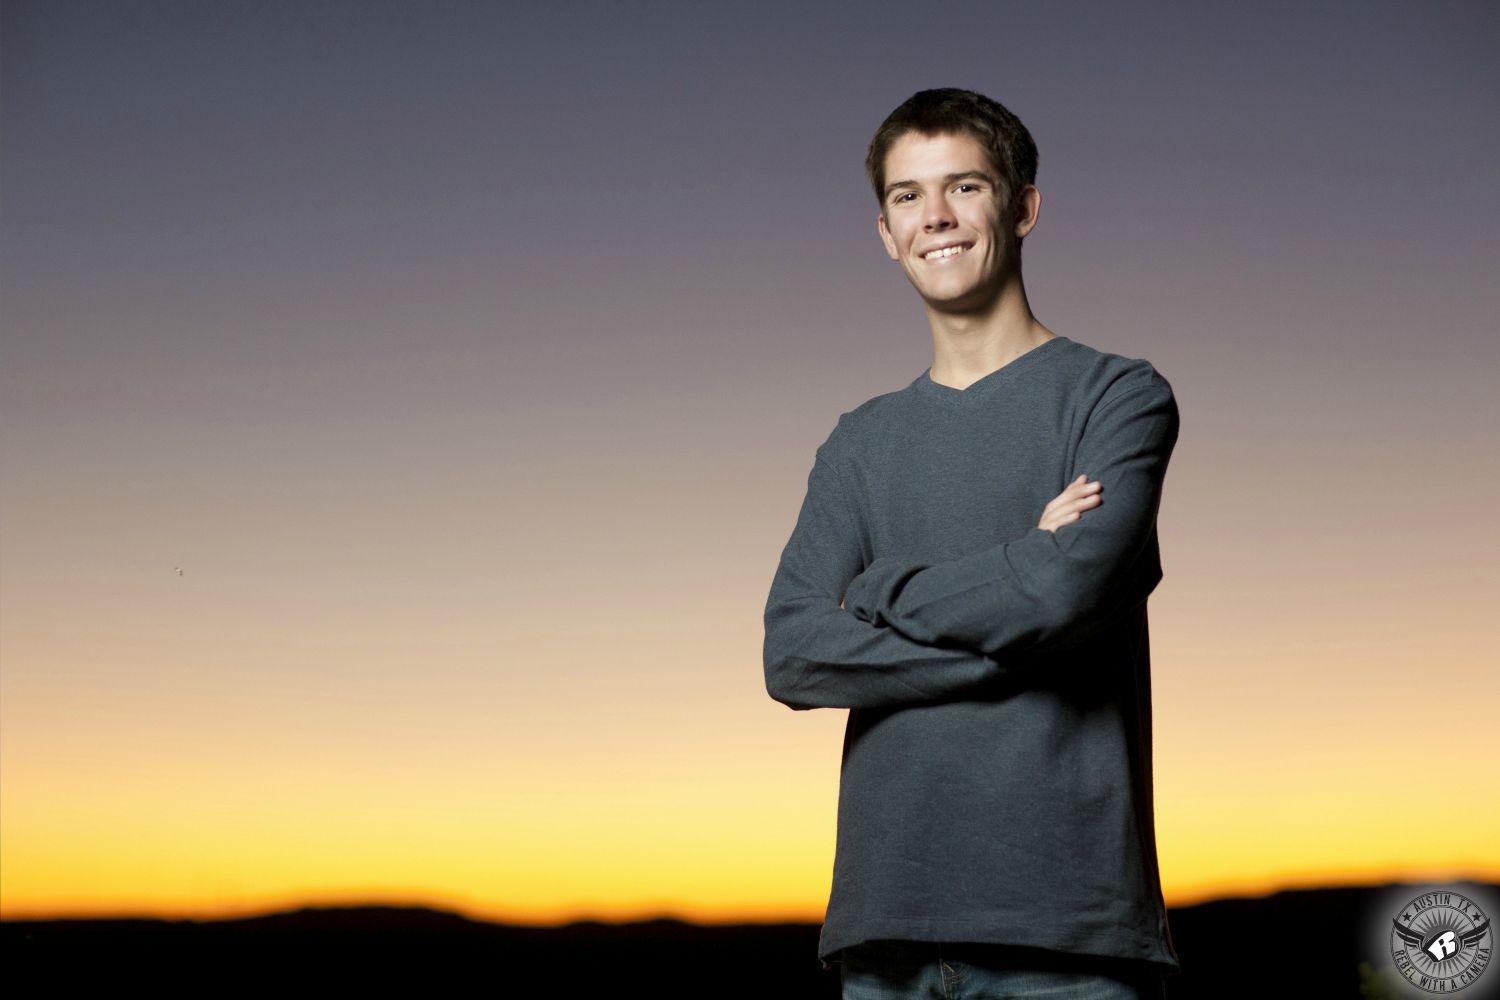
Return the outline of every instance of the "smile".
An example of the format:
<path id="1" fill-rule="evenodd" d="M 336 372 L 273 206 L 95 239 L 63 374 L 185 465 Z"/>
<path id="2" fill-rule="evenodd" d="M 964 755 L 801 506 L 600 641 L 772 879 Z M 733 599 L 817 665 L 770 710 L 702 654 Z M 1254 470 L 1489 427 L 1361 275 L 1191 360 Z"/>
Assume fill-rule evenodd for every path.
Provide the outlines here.
<path id="1" fill-rule="evenodd" d="M 943 248 L 926 253 L 922 255 L 922 259 L 928 261 L 938 260 L 956 256 L 966 251 L 970 247 L 967 245 L 957 245 Z"/>

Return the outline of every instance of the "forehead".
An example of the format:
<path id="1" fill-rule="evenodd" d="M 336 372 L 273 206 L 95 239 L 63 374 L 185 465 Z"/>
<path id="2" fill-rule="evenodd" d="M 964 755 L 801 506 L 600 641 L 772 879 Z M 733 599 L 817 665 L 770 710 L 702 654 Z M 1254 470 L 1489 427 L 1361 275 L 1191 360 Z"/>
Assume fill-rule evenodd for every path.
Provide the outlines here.
<path id="1" fill-rule="evenodd" d="M 904 134 L 893 143 L 885 158 L 885 180 L 887 187 L 905 181 L 920 181 L 941 178 L 951 173 L 974 171 L 993 173 L 993 166 L 987 152 L 977 139 L 967 134 L 941 133 L 930 135 L 913 131 Z"/>

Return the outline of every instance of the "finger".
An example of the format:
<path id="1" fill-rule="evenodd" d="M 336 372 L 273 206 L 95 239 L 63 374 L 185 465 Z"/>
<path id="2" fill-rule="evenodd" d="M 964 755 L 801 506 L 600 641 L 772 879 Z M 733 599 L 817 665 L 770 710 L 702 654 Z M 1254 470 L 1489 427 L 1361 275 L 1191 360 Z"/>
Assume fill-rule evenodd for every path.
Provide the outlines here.
<path id="1" fill-rule="evenodd" d="M 1091 490 L 1090 492 L 1080 495 L 1066 493 L 1055 498 L 1044 507 L 1042 518 L 1057 516 L 1071 511 L 1089 509 L 1102 501 L 1097 490 Z"/>
<path id="2" fill-rule="evenodd" d="M 1054 510 L 1043 516 L 1041 526 L 1045 527 L 1075 521 L 1085 512 L 1093 509 L 1102 503 L 1102 499 L 1098 495 L 1087 497 L 1059 506 Z"/>
<path id="3" fill-rule="evenodd" d="M 1058 505 L 1057 510 L 1062 513 L 1090 509 L 1102 502 L 1102 496 L 1096 492 L 1085 496 L 1072 498 Z"/>
<path id="4" fill-rule="evenodd" d="M 1076 481 L 1071 484 L 1061 493 L 1050 501 L 1044 510 L 1060 503 L 1065 503 L 1082 496 L 1096 493 L 1103 487 L 1097 482 L 1082 484 Z"/>
<path id="5" fill-rule="evenodd" d="M 1068 507 L 1054 512 L 1050 519 L 1054 521 L 1075 520 L 1088 510 L 1093 509 L 1090 507 Z"/>

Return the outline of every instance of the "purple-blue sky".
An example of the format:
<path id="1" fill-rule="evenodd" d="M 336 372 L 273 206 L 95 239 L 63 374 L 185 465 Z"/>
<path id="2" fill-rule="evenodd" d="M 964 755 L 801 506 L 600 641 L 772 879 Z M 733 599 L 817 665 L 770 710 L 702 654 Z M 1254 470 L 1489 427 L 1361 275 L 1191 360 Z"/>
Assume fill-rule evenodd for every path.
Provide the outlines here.
<path id="1" fill-rule="evenodd" d="M 1178 898 L 1237 886 L 1493 866 L 1500 816 L 1491 806 L 1435 846 L 1389 806 L 1390 782 L 1421 788 L 1454 754 L 1488 762 L 1423 790 L 1425 800 L 1500 801 L 1486 720 L 1496 704 L 1497 416 L 1499 13 L 1488 4 L 787 4 L 5 3 L 0 14 L 0 318 L 3 322 L 0 640 L 4 909 L 199 908 L 363 891 L 406 892 L 512 913 L 620 912 L 657 903 L 684 913 L 815 911 L 826 890 L 841 713 L 791 714 L 765 697 L 760 671 L 760 612 L 817 447 L 842 411 L 909 382 L 932 361 L 921 302 L 880 246 L 862 164 L 867 139 L 892 107 L 925 86 L 971 86 L 1009 105 L 1039 142 L 1042 215 L 1024 250 L 1027 292 L 1038 319 L 1075 341 L 1153 362 L 1175 387 L 1183 422 L 1160 520 L 1165 578 L 1152 602 L 1163 879 Z M 246 832 L 273 830 L 298 844 L 244 877 L 222 874 Z M 350 861 L 340 844 L 392 813 L 428 817 Z M 423 867 L 437 842 L 453 857 L 520 857 L 513 872 Z M 175 806 L 207 799 L 219 810 L 184 856 Z M 85 834 L 104 825 L 137 832 L 105 856 Z M 611 856 L 587 871 L 588 829 L 611 829 Z M 720 845 L 680 875 L 697 843 Z M 1395 775 L 1384 748 L 1407 738 Z"/>

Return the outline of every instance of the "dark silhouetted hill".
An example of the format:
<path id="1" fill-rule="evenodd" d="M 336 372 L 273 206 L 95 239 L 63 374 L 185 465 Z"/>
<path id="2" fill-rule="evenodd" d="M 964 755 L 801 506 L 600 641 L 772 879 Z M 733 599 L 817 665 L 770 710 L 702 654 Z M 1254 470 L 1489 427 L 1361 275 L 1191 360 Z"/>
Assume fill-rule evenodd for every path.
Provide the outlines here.
<path id="1" fill-rule="evenodd" d="M 245 987 L 293 993 L 380 986 L 507 996 L 609 996 L 618 990 L 664 997 L 839 997 L 838 969 L 823 970 L 816 956 L 818 924 L 696 925 L 668 919 L 626 924 L 580 922 L 552 929 L 488 923 L 426 908 L 375 907 L 313 908 L 249 918 L 205 921 L 139 919 L 0 921 L 6 981 L 38 984 L 51 991 L 104 983 L 181 991 L 215 991 Z M 1372 960 L 1365 937 L 1375 900 L 1385 897 L 1387 886 L 1281 892 L 1262 898 L 1228 899 L 1170 910 L 1169 922 L 1184 974 L 1168 981 L 1169 1000 L 1281 997 L 1375 1000 L 1396 996 L 1359 967 Z"/>

